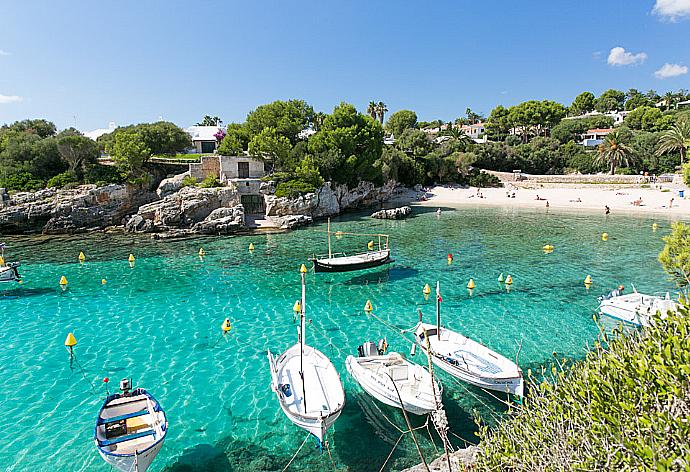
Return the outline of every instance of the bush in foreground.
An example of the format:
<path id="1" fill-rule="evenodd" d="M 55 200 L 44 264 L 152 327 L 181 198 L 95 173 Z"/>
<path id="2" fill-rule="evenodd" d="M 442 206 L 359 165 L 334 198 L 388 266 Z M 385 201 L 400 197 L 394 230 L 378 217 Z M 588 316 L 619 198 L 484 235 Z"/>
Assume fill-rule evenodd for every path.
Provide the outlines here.
<path id="1" fill-rule="evenodd" d="M 680 471 L 690 469 L 690 329 L 689 305 L 685 301 L 679 312 L 663 319 L 657 314 L 654 325 L 646 330 L 608 340 L 605 336 L 583 360 L 566 369 L 563 362 L 554 366 L 551 380 L 538 383 L 530 376 L 533 387 L 522 408 L 511 418 L 502 422 L 494 431 L 482 426 L 479 432 L 481 439 L 478 470 L 514 471 L 521 470 L 585 470 L 589 471 L 638 470 Z"/>
<path id="2" fill-rule="evenodd" d="M 281 197 L 294 198 L 307 193 L 315 192 L 316 188 L 315 186 L 309 183 L 298 180 L 290 180 L 290 181 L 279 183 L 276 188 L 275 195 L 277 197 Z"/>

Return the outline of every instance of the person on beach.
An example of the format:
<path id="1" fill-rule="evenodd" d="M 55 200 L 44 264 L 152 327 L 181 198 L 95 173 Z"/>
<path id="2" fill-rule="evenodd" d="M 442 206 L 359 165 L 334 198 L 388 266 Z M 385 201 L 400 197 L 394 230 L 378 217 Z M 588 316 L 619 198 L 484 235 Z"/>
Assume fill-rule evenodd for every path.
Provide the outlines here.
<path id="1" fill-rule="evenodd" d="M 669 209 L 673 207 L 674 198 L 672 197 L 670 200 L 669 205 Z"/>
<path id="2" fill-rule="evenodd" d="M 549 203 L 547 199 L 546 202 L 546 208 L 549 208 Z"/>
<path id="3" fill-rule="evenodd" d="M 610 213 L 610 209 L 606 204 L 605 206 L 605 215 L 609 215 Z"/>
<path id="4" fill-rule="evenodd" d="M 439 216 L 441 215 L 441 210 L 439 207 L 436 211 L 436 215 Z"/>

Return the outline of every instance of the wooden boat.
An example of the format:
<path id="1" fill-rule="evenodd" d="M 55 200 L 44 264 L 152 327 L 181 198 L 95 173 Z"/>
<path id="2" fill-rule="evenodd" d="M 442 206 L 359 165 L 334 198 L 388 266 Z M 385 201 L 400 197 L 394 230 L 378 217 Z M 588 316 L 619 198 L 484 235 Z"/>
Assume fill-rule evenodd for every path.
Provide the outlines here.
<path id="1" fill-rule="evenodd" d="M 5 243 L 0 243 L 0 282 L 16 282 L 22 280 L 17 268 L 20 266 L 20 263 L 14 262 L 6 263 L 4 256 L 4 250 L 6 246 Z"/>
<path id="2" fill-rule="evenodd" d="M 677 303 L 670 298 L 670 294 L 666 292 L 665 296 L 647 295 L 639 293 L 635 290 L 630 294 L 622 294 L 622 290 L 618 289 L 613 291 L 607 295 L 600 298 L 599 313 L 614 318 L 622 320 L 637 326 L 648 327 L 652 321 L 652 317 L 656 312 L 660 312 L 662 316 L 671 311 L 676 311 L 678 307 Z"/>
<path id="3" fill-rule="evenodd" d="M 521 397 L 524 393 L 524 381 L 521 370 L 517 364 L 483 345 L 456 332 L 440 326 L 440 306 L 441 300 L 439 284 L 437 282 L 437 325 L 431 325 L 420 321 L 415 328 L 415 338 L 417 343 L 426 355 L 430 356 L 434 364 L 455 378 L 486 389 L 513 394 Z"/>
<path id="4" fill-rule="evenodd" d="M 328 223 L 328 255 L 313 256 L 310 260 L 314 265 L 315 272 L 343 272 L 359 270 L 375 267 L 391 262 L 389 244 L 389 236 L 384 234 L 367 234 L 336 232 L 337 235 L 354 235 L 375 237 L 378 238 L 378 247 L 372 242 L 369 243 L 367 252 L 350 255 L 343 253 L 332 253 L 330 220 L 329 218 Z"/>
<path id="5" fill-rule="evenodd" d="M 120 382 L 121 393 L 109 395 L 104 402 L 99 412 L 94 432 L 94 440 L 99 453 L 108 464 L 115 469 L 124 472 L 145 472 L 161 449 L 168 430 L 168 423 L 165 413 L 156 399 L 142 387 L 131 390 L 131 379 L 125 379 Z"/>
<path id="6" fill-rule="evenodd" d="M 437 404 L 440 400 L 442 390 L 437 382 L 434 386 L 431 374 L 421 366 L 410 362 L 397 352 L 382 354 L 372 341 L 359 346 L 359 357 L 348 356 L 346 360 L 346 368 L 356 382 L 370 395 L 384 404 L 398 408 L 403 408 L 408 412 L 419 415 L 427 414 L 437 409 Z"/>
<path id="7" fill-rule="evenodd" d="M 339 375 L 332 363 L 323 353 L 305 343 L 305 280 L 306 268 L 303 264 L 300 270 L 302 281 L 302 298 L 300 306 L 300 327 L 298 333 L 298 343 L 292 346 L 280 356 L 274 356 L 269 350 L 267 355 L 271 374 L 271 386 L 285 415 L 296 425 L 314 435 L 322 445 L 327 431 L 341 414 L 344 405 L 345 395 Z"/>

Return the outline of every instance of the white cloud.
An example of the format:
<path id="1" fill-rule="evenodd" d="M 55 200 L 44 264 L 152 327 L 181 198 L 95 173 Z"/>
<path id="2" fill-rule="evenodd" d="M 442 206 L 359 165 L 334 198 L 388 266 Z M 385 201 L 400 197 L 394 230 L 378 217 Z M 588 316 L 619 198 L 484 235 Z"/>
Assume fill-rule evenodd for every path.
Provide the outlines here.
<path id="1" fill-rule="evenodd" d="M 0 104 L 4 104 L 20 102 L 24 99 L 23 98 L 19 96 L 13 95 L 6 95 L 0 94 Z"/>
<path id="2" fill-rule="evenodd" d="M 671 21 L 675 21 L 680 18 L 690 16 L 690 0 L 657 0 L 653 9 L 653 13 L 670 20 Z"/>
<path id="3" fill-rule="evenodd" d="M 0 56 L 9 56 L 10 54 L 10 53 L 1 49 L 0 50 Z"/>
<path id="4" fill-rule="evenodd" d="M 613 47 L 610 52 L 607 61 L 609 65 L 615 66 L 632 65 L 641 63 L 645 61 L 647 57 L 646 53 L 642 52 L 634 54 L 626 51 L 623 47 Z"/>
<path id="5" fill-rule="evenodd" d="M 653 73 L 656 78 L 663 79 L 683 75 L 688 73 L 688 67 L 677 64 L 672 64 L 666 63 L 658 70 Z"/>

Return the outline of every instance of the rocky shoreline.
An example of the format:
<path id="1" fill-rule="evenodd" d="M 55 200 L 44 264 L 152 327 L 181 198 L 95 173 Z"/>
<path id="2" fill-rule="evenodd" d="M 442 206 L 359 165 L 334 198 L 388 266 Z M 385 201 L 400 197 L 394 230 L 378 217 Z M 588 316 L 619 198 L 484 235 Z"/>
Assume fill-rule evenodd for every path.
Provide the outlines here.
<path id="1" fill-rule="evenodd" d="M 160 182 L 155 191 L 145 186 L 124 184 L 112 184 L 98 187 L 92 184 L 66 189 L 49 188 L 35 192 L 21 192 L 10 196 L 4 189 L 0 189 L 0 233 L 11 234 L 41 233 L 46 234 L 69 234 L 110 229 L 118 229 L 133 233 L 150 233 L 154 238 L 161 239 L 199 235 L 227 235 L 251 231 L 241 200 L 242 191 L 233 183 L 225 187 L 207 188 L 181 185 L 186 174 L 181 174 Z M 400 192 L 397 183 L 392 181 L 378 187 L 368 182 L 362 182 L 353 188 L 328 182 L 314 192 L 294 198 L 279 198 L 274 195 L 275 187 L 271 182 L 261 182 L 260 192 L 265 204 L 265 216 L 276 228 L 289 229 L 312 223 L 316 219 L 336 215 L 348 210 L 380 205 Z"/>

